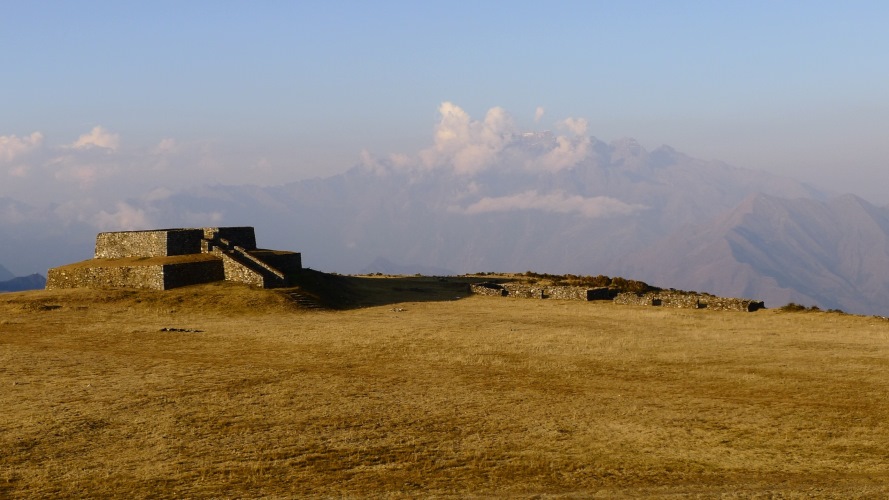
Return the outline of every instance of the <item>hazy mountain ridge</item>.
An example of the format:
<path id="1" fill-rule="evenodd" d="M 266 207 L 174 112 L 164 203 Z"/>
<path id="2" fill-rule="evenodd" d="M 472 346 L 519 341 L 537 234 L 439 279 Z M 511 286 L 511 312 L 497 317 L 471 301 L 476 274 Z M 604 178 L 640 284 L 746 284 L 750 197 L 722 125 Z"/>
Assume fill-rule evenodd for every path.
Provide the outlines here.
<path id="1" fill-rule="evenodd" d="M 0 263 L 0 281 L 5 281 L 14 278 L 15 276 L 4 267 Z"/>
<path id="2" fill-rule="evenodd" d="M 46 286 L 46 281 L 45 277 L 39 274 L 33 274 L 28 276 L 18 277 L 3 281 L 0 281 L 0 291 L 5 292 L 10 292 L 42 289 Z"/>
<path id="3" fill-rule="evenodd" d="M 776 306 L 791 301 L 860 313 L 885 314 L 889 309 L 889 209 L 877 207 L 853 195 L 845 195 L 825 201 L 806 199 L 785 199 L 760 194 L 752 196 L 723 217 L 702 225 L 684 228 L 650 248 L 638 252 L 626 258 L 626 271 L 646 276 L 655 283 L 667 283 L 678 288 L 697 287 L 713 293 L 732 293 L 761 298 Z"/>
<path id="4" fill-rule="evenodd" d="M 887 311 L 888 211 L 851 196 L 828 200 L 823 193 L 802 183 L 763 172 L 696 159 L 665 146 L 649 152 L 630 138 L 607 144 L 594 138 L 566 138 L 548 133 L 503 136 L 495 149 L 477 147 L 442 158 L 426 156 L 366 161 L 342 174 L 275 186 L 206 186 L 152 195 L 118 204 L 117 211 L 103 211 L 101 221 L 129 221 L 130 227 L 100 226 L 98 230 L 217 225 L 253 225 L 267 247 L 302 251 L 305 266 L 344 273 L 394 269 L 407 274 L 432 269 L 456 273 L 489 271 L 518 272 L 529 270 L 557 273 L 620 275 L 663 286 L 762 299 L 771 307 L 792 301 L 873 314 Z M 81 253 L 54 265 L 88 258 L 96 226 L 89 227 L 82 216 L 73 227 L 55 210 L 43 211 L 48 227 L 64 236 L 83 229 Z M 0 234 L 8 234 L 15 228 L 5 223 Z M 49 249 L 54 236 L 43 235 Z"/>
<path id="5" fill-rule="evenodd" d="M 92 224 L 76 213 L 72 207 L 55 204 L 42 206 L 37 206 L 7 197 L 0 197 L 0 257 L 10 273 L 22 275 L 45 272 L 47 268 L 91 257 L 95 241 L 96 225 Z"/>
<path id="6" fill-rule="evenodd" d="M 600 273 L 614 272 L 617 259 L 630 251 L 650 244 L 686 224 L 698 223 L 730 209 L 751 193 L 768 192 L 783 196 L 822 196 L 819 192 L 795 182 L 763 173 L 693 159 L 664 146 L 650 153 L 630 139 L 607 144 L 591 138 L 586 155 L 577 165 L 552 171 L 532 164 L 553 148 L 555 139 L 546 133 L 514 138 L 494 163 L 479 171 L 464 173 L 445 168 L 383 165 L 373 169 L 362 165 L 338 176 L 297 182 L 278 187 L 218 186 L 178 193 L 139 207 L 171 226 L 185 221 L 180 214 L 201 211 L 217 214 L 228 224 L 252 224 L 272 246 L 302 250 L 307 264 L 330 271 L 359 272 L 379 257 L 402 264 L 409 263 L 463 272 L 486 271 L 545 270 L 549 272 Z"/>

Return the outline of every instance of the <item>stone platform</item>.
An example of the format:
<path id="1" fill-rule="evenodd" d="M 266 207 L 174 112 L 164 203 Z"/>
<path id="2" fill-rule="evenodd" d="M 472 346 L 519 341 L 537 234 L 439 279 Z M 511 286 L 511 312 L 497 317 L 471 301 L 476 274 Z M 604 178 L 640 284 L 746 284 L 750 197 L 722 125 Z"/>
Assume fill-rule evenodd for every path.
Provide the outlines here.
<path id="1" fill-rule="evenodd" d="M 209 227 L 205 228 L 181 228 L 140 231 L 104 232 L 97 235 L 95 257 L 89 260 L 49 269 L 46 289 L 71 288 L 127 288 L 163 290 L 182 286 L 228 280 L 266 288 L 290 286 L 290 277 L 301 270 L 301 253 L 256 248 L 254 227 Z"/>

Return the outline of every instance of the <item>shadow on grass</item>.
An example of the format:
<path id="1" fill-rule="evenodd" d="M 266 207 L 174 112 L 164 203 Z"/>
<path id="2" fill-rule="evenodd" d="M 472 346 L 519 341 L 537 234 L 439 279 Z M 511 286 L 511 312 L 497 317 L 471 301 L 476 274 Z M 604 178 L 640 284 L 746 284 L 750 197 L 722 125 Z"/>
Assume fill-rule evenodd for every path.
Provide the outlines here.
<path id="1" fill-rule="evenodd" d="M 321 306 L 332 309 L 348 309 L 408 302 L 447 301 L 462 299 L 470 294 L 469 284 L 487 280 L 477 277 L 380 276 L 346 276 L 326 273 L 304 268 L 299 274 L 291 277 L 300 293 L 309 296 Z"/>

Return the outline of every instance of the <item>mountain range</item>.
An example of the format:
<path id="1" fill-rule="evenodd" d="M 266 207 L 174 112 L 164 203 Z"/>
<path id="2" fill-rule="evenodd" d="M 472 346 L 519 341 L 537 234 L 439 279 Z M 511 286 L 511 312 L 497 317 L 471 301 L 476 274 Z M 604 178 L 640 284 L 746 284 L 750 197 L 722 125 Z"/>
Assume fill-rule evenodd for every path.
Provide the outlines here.
<path id="1" fill-rule="evenodd" d="M 42 289 L 46 286 L 46 279 L 41 275 L 36 273 L 28 276 L 12 278 L 8 280 L 0 281 L 0 292 L 12 292 L 29 290 Z"/>
<path id="2" fill-rule="evenodd" d="M 11 272 L 1 265 L 0 266 L 0 282 L 5 281 L 11 279 L 15 277 Z"/>
<path id="3" fill-rule="evenodd" d="M 765 300 L 769 307 L 792 301 L 866 314 L 889 314 L 889 210 L 851 195 L 833 197 L 807 184 L 762 172 L 694 158 L 665 146 L 649 151 L 630 138 L 607 143 L 591 137 L 566 137 L 547 132 L 505 135 L 479 142 L 431 148 L 414 157 L 369 158 L 343 174 L 273 186 L 210 186 L 168 191 L 102 208 L 106 223 L 117 215 L 146 227 L 117 227 L 122 230 L 180 226 L 253 225 L 262 246 L 302 251 L 304 266 L 343 273 L 387 272 L 439 274 L 498 271 L 620 275 L 656 285 Z M 51 247 L 65 237 L 80 254 L 52 265 L 88 258 L 97 226 L 87 229 L 89 217 L 63 223 L 56 212 L 20 205 L 16 213 L 41 213 L 48 232 L 17 239 Z M 15 230 L 0 217 L 0 237 Z M 71 233 L 87 230 L 87 237 Z"/>

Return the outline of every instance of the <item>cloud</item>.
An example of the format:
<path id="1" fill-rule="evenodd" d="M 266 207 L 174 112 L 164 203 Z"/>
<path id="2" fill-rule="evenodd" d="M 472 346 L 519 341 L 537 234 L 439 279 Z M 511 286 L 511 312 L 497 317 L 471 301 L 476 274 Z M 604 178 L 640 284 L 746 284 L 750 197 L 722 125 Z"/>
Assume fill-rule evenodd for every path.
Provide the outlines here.
<path id="1" fill-rule="evenodd" d="M 11 162 L 16 158 L 29 152 L 40 146 L 43 140 L 43 135 L 39 132 L 33 132 L 31 135 L 19 138 L 15 135 L 4 136 L 0 136 L 0 162 Z"/>
<path id="2" fill-rule="evenodd" d="M 483 120 L 475 120 L 465 111 L 454 103 L 444 101 L 439 108 L 439 120 L 434 129 L 432 146 L 422 150 L 416 155 L 390 155 L 385 158 L 374 157 L 368 151 L 362 151 L 359 165 L 371 172 L 380 175 L 397 171 L 415 170 L 448 169 L 459 175 L 471 176 L 490 169 L 524 169 L 532 171 L 557 171 L 572 167 L 589 157 L 593 140 L 588 134 L 589 123 L 586 119 L 570 117 L 555 123 L 560 134 L 532 132 L 520 133 L 514 121 L 507 111 L 499 107 L 489 108 Z M 535 121 L 539 121 L 546 112 L 544 106 L 538 106 L 535 111 Z"/>
<path id="3" fill-rule="evenodd" d="M 155 154 L 167 154 L 176 152 L 178 148 L 178 144 L 176 140 L 172 138 L 163 138 L 157 145 L 154 149 Z"/>
<path id="4" fill-rule="evenodd" d="M 427 168 L 450 166 L 459 174 L 474 174 L 495 163 L 499 154 L 516 134 L 516 128 L 512 119 L 503 108 L 497 107 L 489 109 L 483 121 L 472 120 L 464 110 L 450 102 L 444 102 L 439 109 L 441 117 L 435 129 L 434 146 L 420 152 L 420 159 Z"/>
<path id="5" fill-rule="evenodd" d="M 87 134 L 81 135 L 70 147 L 77 149 L 84 149 L 96 147 L 115 151 L 119 146 L 120 142 L 118 134 L 110 132 L 100 126 L 96 126 Z"/>
<path id="6" fill-rule="evenodd" d="M 124 202 L 119 202 L 117 205 L 117 211 L 112 213 L 102 210 L 95 216 L 92 222 L 98 228 L 103 231 L 116 230 L 133 230 L 150 228 L 154 225 L 144 210 L 136 208 Z"/>
<path id="7" fill-rule="evenodd" d="M 564 214 L 573 213 L 589 218 L 597 218 L 621 215 L 628 215 L 647 208 L 643 205 L 626 203 L 614 198 L 600 196 L 588 198 L 577 195 L 568 195 L 561 191 L 545 194 L 532 190 L 513 195 L 498 197 L 486 197 L 459 211 L 469 215 L 493 212 L 505 212 L 519 210 L 534 210 Z"/>
<path id="8" fill-rule="evenodd" d="M 588 137 L 575 138 L 570 138 L 563 136 L 556 136 L 556 147 L 548 151 L 540 158 L 538 162 L 544 169 L 552 171 L 557 171 L 574 166 L 585 158 L 589 152 L 590 140 Z"/>
<path id="9" fill-rule="evenodd" d="M 586 136 L 588 129 L 588 121 L 583 118 L 576 118 L 570 117 L 558 123 L 559 127 L 570 131 L 576 136 Z"/>
<path id="10" fill-rule="evenodd" d="M 588 120 L 581 118 L 568 118 L 557 123 L 558 128 L 569 132 L 573 137 L 560 135 L 555 138 L 556 146 L 542 155 L 537 162 L 543 168 L 550 171 L 557 171 L 574 166 L 588 156 L 591 140 L 587 135 L 588 127 Z"/>
<path id="11" fill-rule="evenodd" d="M 220 211 L 202 212 L 195 212 L 187 211 L 181 215 L 181 220 L 184 225 L 192 227 L 214 226 L 223 222 L 224 218 L 224 213 Z"/>

